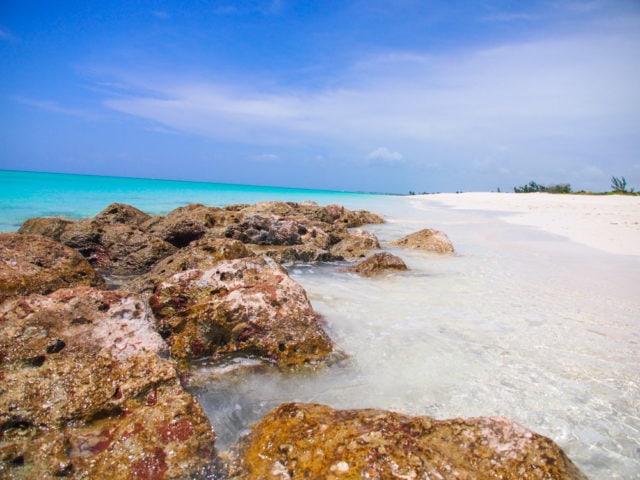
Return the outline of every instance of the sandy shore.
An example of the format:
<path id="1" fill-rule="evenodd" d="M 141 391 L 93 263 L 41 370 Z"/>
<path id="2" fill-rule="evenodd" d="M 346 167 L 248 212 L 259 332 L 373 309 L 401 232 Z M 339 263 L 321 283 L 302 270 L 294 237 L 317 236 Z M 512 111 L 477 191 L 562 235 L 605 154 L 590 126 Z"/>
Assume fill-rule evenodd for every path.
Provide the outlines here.
<path id="1" fill-rule="evenodd" d="M 436 202 L 459 209 L 504 212 L 502 219 L 511 223 L 535 227 L 554 234 L 562 235 L 575 242 L 611 253 L 627 255 L 640 255 L 640 196 L 609 195 L 605 196 L 575 195 L 557 195 L 541 193 L 521 194 L 472 192 L 474 193 L 422 195 L 423 201 Z"/>

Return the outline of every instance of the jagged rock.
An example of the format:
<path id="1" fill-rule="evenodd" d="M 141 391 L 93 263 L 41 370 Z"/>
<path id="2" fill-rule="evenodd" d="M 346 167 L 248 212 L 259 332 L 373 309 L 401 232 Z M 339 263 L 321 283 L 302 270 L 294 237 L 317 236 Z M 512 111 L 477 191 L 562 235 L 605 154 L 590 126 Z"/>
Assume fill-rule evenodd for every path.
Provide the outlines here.
<path id="1" fill-rule="evenodd" d="M 331 254 L 338 258 L 350 260 L 356 259 L 364 257 L 372 250 L 381 248 L 379 242 L 375 235 L 362 229 L 354 229 L 348 231 L 341 240 L 330 248 Z"/>
<path id="2" fill-rule="evenodd" d="M 344 271 L 353 272 L 363 276 L 374 276 L 389 270 L 396 270 L 400 271 L 407 270 L 407 267 L 404 261 L 400 258 L 387 252 L 380 252 L 368 257 L 354 265 L 341 269 Z"/>
<path id="3" fill-rule="evenodd" d="M 35 234 L 47 237 L 59 242 L 62 234 L 69 225 L 74 223 L 73 221 L 61 218 L 53 217 L 43 217 L 39 218 L 30 218 L 23 223 L 17 233 L 26 234 Z"/>
<path id="4" fill-rule="evenodd" d="M 196 268 L 207 269 L 212 267 L 221 260 L 231 260 L 254 255 L 244 244 L 236 240 L 204 237 L 192 242 L 186 247 L 178 250 L 173 254 L 157 262 L 148 273 L 134 277 L 124 285 L 126 290 L 139 293 L 152 291 L 160 282 L 177 273 Z"/>
<path id="5" fill-rule="evenodd" d="M 283 366 L 292 366 L 320 361 L 328 357 L 333 351 L 333 343 L 322 329 L 303 288 L 289 277 L 282 267 L 261 257 L 249 257 L 236 260 L 221 261 L 209 270 L 196 269 L 177 274 L 159 284 L 150 301 L 158 323 L 159 330 L 170 346 L 172 355 L 176 358 L 186 360 L 229 354 L 253 356 L 273 361 Z"/>
<path id="6" fill-rule="evenodd" d="M 453 253 L 454 249 L 452 244 L 446 234 L 440 231 L 431 229 L 424 229 L 397 240 L 391 242 L 391 244 L 404 247 L 423 250 L 442 254 Z"/>
<path id="7" fill-rule="evenodd" d="M 216 224 L 216 219 L 220 214 L 220 209 L 199 204 L 189 204 L 189 205 L 175 209 L 164 216 L 159 216 L 153 217 L 141 225 L 142 229 L 159 237 L 173 245 L 179 248 L 184 247 L 193 241 L 202 237 L 207 231 Z"/>
<path id="8" fill-rule="evenodd" d="M 62 243 L 78 251 L 100 272 L 104 274 L 125 275 L 141 274 L 149 270 L 151 266 L 161 259 L 171 254 L 176 250 L 174 246 L 153 235 L 146 232 L 135 226 L 118 223 L 109 223 L 89 218 L 67 226 L 60 239 Z"/>
<path id="9" fill-rule="evenodd" d="M 41 235 L 8 233 L 0 235 L 0 302 L 13 296 L 35 293 L 47 294 L 61 288 L 79 285 L 85 285 L 104 286 L 102 279 L 85 259 L 77 252 L 72 249 Z"/>
<path id="10" fill-rule="evenodd" d="M 210 469 L 214 454 L 215 435 L 201 407 L 181 386 L 174 362 L 165 358 L 167 347 L 149 319 L 150 312 L 138 296 L 124 292 L 102 291 L 87 287 L 58 290 L 49 296 L 34 295 L 13 298 L 0 305 L 0 477 L 36 480 L 45 478 L 102 479 L 141 478 L 151 479 L 192 478 Z"/>
<path id="11" fill-rule="evenodd" d="M 496 417 L 444 420 L 440 421 L 425 417 L 412 417 L 381 410 L 335 410 L 322 405 L 289 403 L 281 405 L 255 425 L 250 434 L 241 444 L 238 460 L 231 468 L 230 476 L 236 480 L 299 479 L 305 478 L 322 479 L 354 478 L 373 479 L 458 479 L 581 480 L 586 479 L 561 449 L 550 439 L 534 433 L 504 418 Z"/>
<path id="12" fill-rule="evenodd" d="M 118 203 L 114 203 L 108 206 L 94 217 L 95 220 L 107 223 L 118 223 L 135 226 L 139 226 L 150 219 L 151 216 L 130 205 Z"/>
<path id="13" fill-rule="evenodd" d="M 365 210 L 351 211 L 342 206 L 333 204 L 325 207 L 325 210 L 329 213 L 330 217 L 334 219 L 332 223 L 338 224 L 345 228 L 359 227 L 368 224 L 375 224 L 384 223 L 383 218 L 376 214 L 374 214 Z"/>
<path id="14" fill-rule="evenodd" d="M 247 243 L 262 245 L 294 245 L 302 243 L 301 235 L 307 234 L 307 228 L 302 224 L 295 221 L 282 218 L 277 216 L 269 215 L 250 214 L 244 216 L 242 222 L 236 225 L 232 225 L 227 228 L 224 235 L 227 238 L 232 238 Z"/>
<path id="15" fill-rule="evenodd" d="M 343 259 L 333 255 L 326 250 L 312 245 L 295 245 L 291 246 L 281 245 L 270 246 L 254 245 L 248 245 L 248 247 L 255 255 L 266 255 L 275 261 L 280 264 L 312 263 L 313 262 L 326 262 Z"/>

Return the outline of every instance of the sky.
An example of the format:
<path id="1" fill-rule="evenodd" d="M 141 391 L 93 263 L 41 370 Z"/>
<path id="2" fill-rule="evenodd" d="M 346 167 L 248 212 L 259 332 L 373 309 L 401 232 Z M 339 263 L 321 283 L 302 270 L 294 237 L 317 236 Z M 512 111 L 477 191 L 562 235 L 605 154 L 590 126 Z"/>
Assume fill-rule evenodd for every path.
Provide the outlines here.
<path id="1" fill-rule="evenodd" d="M 59 1 L 0 0 L 0 169 L 124 176 L 388 193 L 511 190 L 532 180 L 544 185 L 570 183 L 574 190 L 608 191 L 612 176 L 625 177 L 629 186 L 640 190 L 640 0 L 377 0 L 153 1 Z"/>

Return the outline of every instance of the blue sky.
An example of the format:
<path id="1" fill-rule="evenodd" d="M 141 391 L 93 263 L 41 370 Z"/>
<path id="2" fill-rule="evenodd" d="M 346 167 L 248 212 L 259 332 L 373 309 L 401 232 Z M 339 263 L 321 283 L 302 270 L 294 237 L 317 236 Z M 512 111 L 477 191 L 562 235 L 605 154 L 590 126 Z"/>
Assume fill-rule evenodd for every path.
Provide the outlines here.
<path id="1" fill-rule="evenodd" d="M 1 1 L 0 10 L 0 168 L 380 192 L 506 190 L 533 180 L 543 184 L 570 183 L 575 189 L 608 190 L 611 176 L 625 176 L 631 186 L 640 188 L 640 3 L 636 0 L 460 1 L 456 0 L 235 1 Z"/>

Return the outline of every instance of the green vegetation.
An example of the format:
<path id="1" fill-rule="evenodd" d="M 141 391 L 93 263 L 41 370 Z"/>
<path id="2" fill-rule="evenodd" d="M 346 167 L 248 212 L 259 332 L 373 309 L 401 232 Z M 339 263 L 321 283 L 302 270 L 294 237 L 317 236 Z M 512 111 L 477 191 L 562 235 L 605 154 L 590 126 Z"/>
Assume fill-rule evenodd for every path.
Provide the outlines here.
<path id="1" fill-rule="evenodd" d="M 535 182 L 536 181 L 532 181 L 527 184 L 521 187 L 514 187 L 514 193 L 548 192 L 546 193 L 571 193 L 571 188 L 570 184 L 560 184 L 547 186 L 541 185 Z"/>
<path id="2" fill-rule="evenodd" d="M 622 193 L 624 194 L 629 193 L 633 193 L 635 189 L 627 189 L 627 182 L 624 176 L 619 178 L 612 175 L 611 180 L 611 187 L 613 193 Z"/>

